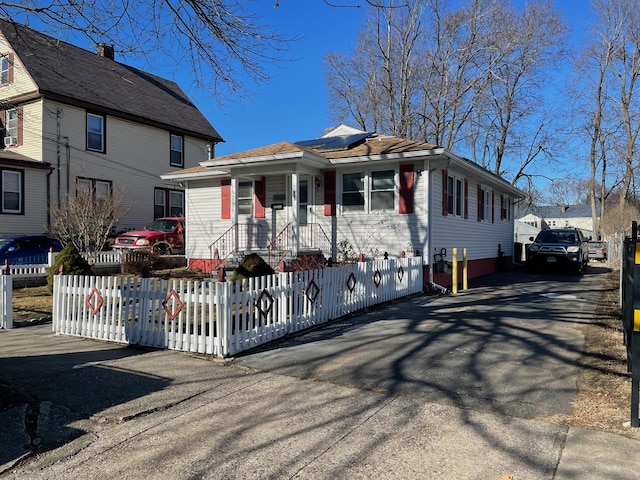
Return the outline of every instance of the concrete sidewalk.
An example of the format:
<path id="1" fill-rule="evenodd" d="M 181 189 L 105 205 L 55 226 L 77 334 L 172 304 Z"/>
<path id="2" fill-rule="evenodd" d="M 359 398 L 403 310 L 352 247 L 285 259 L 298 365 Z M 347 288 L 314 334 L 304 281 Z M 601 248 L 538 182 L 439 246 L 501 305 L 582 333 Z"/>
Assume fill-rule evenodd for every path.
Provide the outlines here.
<path id="1" fill-rule="evenodd" d="M 515 479 L 636 479 L 640 471 L 639 442 L 617 435 L 545 422 L 544 414 L 565 410 L 574 389 L 576 371 L 569 367 L 581 343 L 575 325 L 561 309 L 569 295 L 583 295 L 578 318 L 588 313 L 593 301 L 583 292 L 597 293 L 597 279 L 585 279 L 576 284 L 558 284 L 566 300 L 555 302 L 543 296 L 545 312 L 564 321 L 536 318 L 543 306 L 534 302 L 550 283 L 521 286 L 516 293 L 494 288 L 473 290 L 458 297 L 416 298 L 352 317 L 239 358 L 230 363 L 167 351 L 146 351 L 71 337 L 54 336 L 47 324 L 0 332 L 0 380 L 23 387 L 38 398 L 0 412 L 0 477 L 22 479 L 257 478 L 500 479 L 509 474 Z M 464 350 L 479 367 L 473 381 L 459 382 L 464 354 L 446 355 Z M 516 352 L 528 347 L 535 357 L 510 357 L 510 344 Z M 27 452 L 26 445 L 42 452 L 22 463 L 15 463 Z M 512 398 L 521 398 L 533 403 L 518 411 Z M 539 394 L 548 379 L 556 376 L 563 379 Z M 487 341 L 487 321 L 495 327 L 489 332 L 501 341 Z M 566 357 L 555 347 L 565 341 Z M 517 302 L 528 305 L 530 310 L 516 314 L 522 307 Z M 543 376 L 549 364 L 555 369 Z M 489 320 L 483 317 L 490 305 Z"/>

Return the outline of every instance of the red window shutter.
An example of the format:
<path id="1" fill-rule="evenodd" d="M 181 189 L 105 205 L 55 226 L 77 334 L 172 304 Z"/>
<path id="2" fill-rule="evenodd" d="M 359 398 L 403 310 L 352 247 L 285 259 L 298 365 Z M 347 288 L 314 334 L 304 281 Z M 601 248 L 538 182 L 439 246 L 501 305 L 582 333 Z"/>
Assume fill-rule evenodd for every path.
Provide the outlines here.
<path id="1" fill-rule="evenodd" d="M 466 178 L 464 181 L 464 219 L 468 219 L 469 218 L 468 213 L 468 181 Z"/>
<path id="2" fill-rule="evenodd" d="M 14 79 L 14 55 L 13 53 L 9 53 L 8 58 L 8 69 L 7 82 L 9 83 L 13 83 Z"/>
<path id="3" fill-rule="evenodd" d="M 410 214 L 414 212 L 414 177 L 413 164 L 400 165 L 400 181 L 399 204 L 399 214 Z"/>
<path id="4" fill-rule="evenodd" d="M 491 212 L 491 220 L 493 224 L 495 221 L 495 192 L 492 192 Z"/>
<path id="5" fill-rule="evenodd" d="M 231 219 L 231 179 L 222 179 L 221 182 L 221 219 Z"/>
<path id="6" fill-rule="evenodd" d="M 266 190 L 266 184 L 265 177 L 260 178 L 262 179 L 254 181 L 254 218 L 265 218 Z"/>
<path id="7" fill-rule="evenodd" d="M 324 171 L 324 216 L 336 216 L 336 171 Z"/>
<path id="8" fill-rule="evenodd" d="M 448 172 L 446 169 L 442 171 L 442 215 L 447 217 L 448 213 L 448 194 L 447 190 L 448 182 Z"/>

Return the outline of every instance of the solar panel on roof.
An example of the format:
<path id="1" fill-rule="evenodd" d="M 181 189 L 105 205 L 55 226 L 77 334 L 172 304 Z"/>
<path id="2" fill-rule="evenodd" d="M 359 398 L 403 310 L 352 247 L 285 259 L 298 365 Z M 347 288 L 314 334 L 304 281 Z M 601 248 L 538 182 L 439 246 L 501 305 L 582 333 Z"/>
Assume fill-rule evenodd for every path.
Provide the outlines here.
<path id="1" fill-rule="evenodd" d="M 306 140 L 295 142 L 296 145 L 311 148 L 320 151 L 328 151 L 347 150 L 359 143 L 370 135 L 370 133 L 360 133 L 356 134 L 340 136 L 316 138 L 317 139 Z"/>

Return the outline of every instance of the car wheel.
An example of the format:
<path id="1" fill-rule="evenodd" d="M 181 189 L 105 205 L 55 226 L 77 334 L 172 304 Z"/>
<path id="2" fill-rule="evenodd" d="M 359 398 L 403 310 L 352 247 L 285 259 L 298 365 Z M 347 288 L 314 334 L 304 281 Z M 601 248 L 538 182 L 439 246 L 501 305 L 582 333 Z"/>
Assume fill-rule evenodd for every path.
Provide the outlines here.
<path id="1" fill-rule="evenodd" d="M 166 244 L 158 244 L 154 245 L 154 252 L 160 255 L 170 255 L 171 253 L 171 248 Z"/>

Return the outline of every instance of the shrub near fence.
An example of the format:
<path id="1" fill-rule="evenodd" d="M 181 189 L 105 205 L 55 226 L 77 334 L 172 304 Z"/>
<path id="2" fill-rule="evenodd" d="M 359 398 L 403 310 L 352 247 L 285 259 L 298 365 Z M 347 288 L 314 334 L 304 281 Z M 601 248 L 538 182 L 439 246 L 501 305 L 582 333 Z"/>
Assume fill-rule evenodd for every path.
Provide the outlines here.
<path id="1" fill-rule="evenodd" d="M 421 258 L 406 259 L 374 261 L 323 269 L 280 274 L 234 282 L 192 281 L 110 277 L 56 276 L 54 283 L 53 332 L 125 343 L 187 351 L 226 357 L 257 346 L 291 333 L 379 303 L 421 292 L 423 287 Z"/>

